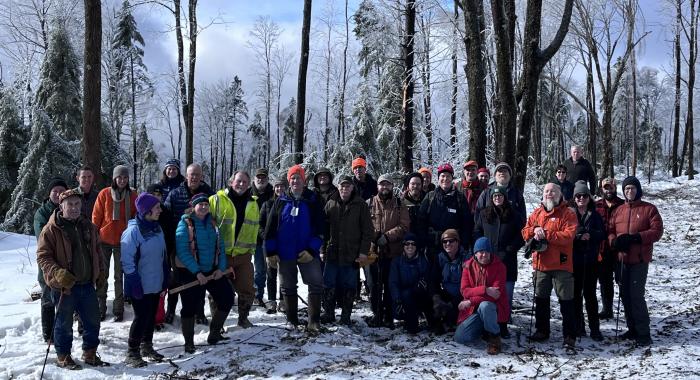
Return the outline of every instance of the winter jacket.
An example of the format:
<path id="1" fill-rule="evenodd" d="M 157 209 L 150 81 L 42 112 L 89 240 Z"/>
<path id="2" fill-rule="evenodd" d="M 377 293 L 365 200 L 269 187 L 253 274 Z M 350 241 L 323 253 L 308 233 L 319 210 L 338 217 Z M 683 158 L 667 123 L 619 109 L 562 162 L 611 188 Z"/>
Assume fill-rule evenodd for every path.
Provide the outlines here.
<path id="1" fill-rule="evenodd" d="M 472 303 L 468 308 L 459 311 L 458 323 L 462 322 L 472 315 L 479 306 L 480 302 L 489 301 L 495 303 L 497 307 L 497 321 L 500 323 L 506 323 L 509 318 L 510 308 L 505 285 L 506 279 L 506 269 L 504 265 L 497 256 L 491 255 L 492 259 L 490 263 L 483 266 L 477 262 L 475 258 L 471 258 L 465 263 L 461 280 L 460 290 L 464 300 L 468 300 Z M 494 299 L 485 292 L 488 287 L 497 287 L 500 292 L 498 299 Z"/>
<path id="2" fill-rule="evenodd" d="M 165 207 L 171 212 L 174 224 L 177 225 L 180 221 L 182 216 L 188 208 L 191 208 L 189 203 L 192 196 L 203 192 L 205 195 L 210 196 L 214 194 L 211 188 L 205 183 L 203 181 L 195 192 L 191 192 L 187 185 L 187 181 L 183 181 L 181 185 L 170 191 L 164 203 Z"/>
<path id="3" fill-rule="evenodd" d="M 455 258 L 451 260 L 446 252 L 442 251 L 438 256 L 437 265 L 433 273 L 434 277 L 433 284 L 439 284 L 438 289 L 442 289 L 442 293 L 447 293 L 453 299 L 460 298 L 460 288 L 463 266 L 466 260 L 469 258 L 466 251 L 461 247 Z"/>
<path id="4" fill-rule="evenodd" d="M 417 288 L 421 279 L 426 285 L 426 291 L 428 285 L 431 284 L 431 278 L 432 271 L 429 262 L 424 254 L 417 254 L 410 259 L 403 254 L 392 259 L 389 277 L 389 288 L 392 300 L 402 300 L 401 293 L 407 290 L 413 290 Z"/>
<path id="5" fill-rule="evenodd" d="M 470 211 L 473 216 L 476 210 L 476 205 L 480 195 L 486 188 L 481 182 L 477 180 L 473 181 L 468 181 L 463 179 L 455 184 L 456 188 L 464 194 Z"/>
<path id="6" fill-rule="evenodd" d="M 34 216 L 33 225 L 36 239 L 38 239 L 43 228 L 47 224 L 49 219 L 58 206 L 49 199 L 47 199 L 42 205 L 35 213 Z"/>
<path id="7" fill-rule="evenodd" d="M 642 240 L 642 244 L 632 244 L 626 253 L 624 260 L 624 264 L 629 264 L 648 263 L 652 261 L 653 243 L 658 242 L 663 234 L 663 222 L 657 208 L 652 204 L 641 200 L 642 194 L 642 190 L 638 180 L 635 177 L 631 184 L 637 185 L 637 195 L 635 199 L 626 201 L 623 205 L 619 206 L 612 216 L 608 238 L 609 243 L 612 245 L 615 239 L 622 234 L 639 234 Z"/>
<path id="8" fill-rule="evenodd" d="M 574 184 L 579 180 L 584 180 L 588 183 L 591 194 L 596 194 L 597 186 L 595 171 L 593 169 L 589 161 L 582 157 L 574 163 L 572 158 L 570 157 L 565 160 L 563 164 L 567 170 L 567 175 L 566 179 L 570 182 Z"/>
<path id="9" fill-rule="evenodd" d="M 98 195 L 93 211 L 92 217 L 92 221 L 97 227 L 99 231 L 101 242 L 113 246 L 119 246 L 122 232 L 126 229 L 128 221 L 125 217 L 126 211 L 127 200 L 120 202 L 119 220 L 112 220 L 113 216 L 113 207 L 114 203 L 111 193 L 111 186 L 101 190 Z M 131 188 L 128 204 L 130 208 L 130 218 L 134 218 L 136 214 L 135 201 L 138 193 Z"/>
<path id="10" fill-rule="evenodd" d="M 162 200 L 166 200 L 170 192 L 181 185 L 181 184 L 185 182 L 185 178 L 180 173 L 174 178 L 168 178 L 163 171 L 163 178 L 159 182 L 161 186 L 162 192 Z"/>
<path id="11" fill-rule="evenodd" d="M 254 254 L 258 238 L 259 222 L 260 214 L 256 196 L 252 195 L 247 191 L 244 195 L 247 199 L 242 217 L 239 213 L 240 210 L 235 206 L 232 197 L 238 196 L 232 189 L 226 188 L 209 197 L 210 208 L 210 212 L 218 227 L 222 238 L 224 242 L 225 250 L 227 255 L 236 256 L 247 254 Z M 241 219 L 239 228 L 237 224 L 239 219 Z"/>
<path id="12" fill-rule="evenodd" d="M 573 242 L 576 231 L 578 225 L 575 213 L 569 209 L 565 203 L 561 203 L 553 208 L 551 211 L 547 211 L 543 205 L 534 210 L 528 219 L 526 224 L 522 231 L 522 237 L 526 241 L 534 237 L 534 229 L 541 226 L 545 231 L 548 248 L 545 252 L 533 252 L 532 257 L 532 267 L 537 271 L 543 271 L 562 270 L 573 273 L 573 263 L 572 254 Z"/>
<path id="13" fill-rule="evenodd" d="M 518 269 L 517 258 L 517 252 L 524 244 L 521 233 L 523 226 L 522 218 L 515 209 L 508 204 L 502 208 L 494 206 L 492 202 L 489 206 L 481 210 L 476 219 L 474 234 L 474 240 L 484 236 L 488 238 L 492 246 L 492 252 L 496 254 L 506 267 L 507 275 L 507 281 L 513 282 L 517 280 Z"/>
<path id="14" fill-rule="evenodd" d="M 523 195 L 514 185 L 511 180 L 506 188 L 507 198 L 512 208 L 516 210 L 521 217 L 524 225 L 525 223 L 527 214 L 526 211 L 526 206 Z M 498 186 L 496 182 L 492 182 L 480 195 L 476 206 L 476 215 L 478 213 L 492 203 L 492 191 Z"/>
<path id="15" fill-rule="evenodd" d="M 593 203 L 589 201 L 589 208 L 584 214 L 580 214 L 577 207 L 570 208 L 576 215 L 578 223 L 574 240 L 573 248 L 574 264 L 576 266 L 595 263 L 598 259 L 598 251 L 601 241 L 605 239 L 606 235 L 601 217 L 595 210 Z M 589 240 L 582 240 L 581 237 L 587 232 L 590 236 Z"/>
<path id="16" fill-rule="evenodd" d="M 91 220 L 94 209 L 95 204 L 97 200 L 98 194 L 99 193 L 94 187 L 90 189 L 90 193 L 84 193 L 79 186 L 73 190 L 78 191 L 81 195 L 81 214 L 87 218 Z"/>
<path id="17" fill-rule="evenodd" d="M 372 241 L 378 253 L 382 257 L 391 259 L 401 254 L 403 250 L 403 237 L 410 229 L 410 219 L 408 210 L 397 197 L 393 196 L 385 201 L 381 199 L 379 194 L 366 201 L 369 208 L 373 229 L 373 234 Z M 389 243 L 384 247 L 380 247 L 376 246 L 377 240 L 383 234 Z"/>
<path id="18" fill-rule="evenodd" d="M 611 255 L 616 254 L 616 251 L 612 248 L 608 239 L 607 238 L 611 230 L 612 217 L 615 211 L 620 205 L 624 204 L 624 200 L 616 196 L 612 201 L 610 207 L 605 199 L 598 200 L 595 204 L 597 213 L 601 216 L 604 228 L 605 236 L 602 240 L 599 249 L 599 256 L 601 260 Z M 617 257 L 613 257 L 613 261 L 617 261 Z"/>
<path id="19" fill-rule="evenodd" d="M 332 184 L 334 177 L 332 173 L 326 168 L 319 168 L 319 172 L 316 173 L 313 178 L 313 182 L 314 186 L 313 191 L 321 203 L 322 207 L 324 206 L 333 195 L 338 193 L 338 188 Z M 322 191 L 318 182 L 318 177 L 320 173 L 325 173 L 329 175 L 330 182 L 328 190 Z M 355 193 L 359 194 L 360 190 L 355 188 Z M 376 191 L 376 184 L 375 189 Z"/>
<path id="20" fill-rule="evenodd" d="M 564 201 L 568 201 L 573 199 L 574 184 L 565 179 L 563 182 L 558 181 L 555 177 L 551 182 L 558 185 L 560 187 L 563 198 Z"/>
<path id="21" fill-rule="evenodd" d="M 404 191 L 400 199 L 403 206 L 407 208 L 409 216 L 410 222 L 410 226 L 409 230 L 415 235 L 419 241 L 417 241 L 419 248 L 424 247 L 424 243 L 420 241 L 420 237 L 422 229 L 422 221 L 420 218 L 420 209 L 422 202 L 425 197 L 425 193 L 422 191 L 418 199 L 414 199 L 409 195 L 408 191 Z"/>
<path id="22" fill-rule="evenodd" d="M 305 187 L 299 199 L 294 198 L 290 190 L 275 200 L 267 216 L 264 238 L 264 245 L 267 256 L 279 255 L 280 260 L 296 260 L 299 252 L 309 250 L 317 256 L 323 242 L 323 234 L 325 230 L 323 210 L 315 194 Z"/>
<path id="23" fill-rule="evenodd" d="M 378 188 L 377 183 L 369 173 L 365 173 L 365 182 L 360 182 L 354 175 L 352 179 L 355 190 L 361 197 L 365 201 L 378 194 Z"/>
<path id="24" fill-rule="evenodd" d="M 122 269 L 125 276 L 135 273 L 139 276 L 143 294 L 153 294 L 160 293 L 167 285 L 169 267 L 167 263 L 167 254 L 163 232 L 158 225 L 155 229 L 149 229 L 142 226 L 142 222 L 138 217 L 130 220 L 127 228 L 123 233 L 121 237 L 121 259 Z"/>
<path id="25" fill-rule="evenodd" d="M 193 274 L 200 272 L 208 273 L 216 269 L 225 271 L 227 267 L 226 253 L 224 247 L 224 241 L 220 238 L 218 229 L 212 222 L 211 214 L 207 214 L 205 218 L 201 220 L 193 214 L 184 214 L 181 218 L 176 231 L 176 266 L 180 268 L 186 268 Z M 197 250 L 197 257 L 193 254 L 191 247 L 189 231 L 187 219 L 191 221 L 194 228 L 194 238 Z M 217 255 L 217 241 L 218 243 L 218 258 Z"/>
<path id="26" fill-rule="evenodd" d="M 42 269 L 45 282 L 51 287 L 55 289 L 60 289 L 61 287 L 55 278 L 56 271 L 60 269 L 66 269 L 73 272 L 73 249 L 68 234 L 64 231 L 59 217 L 60 209 L 56 209 L 43 229 L 38 240 L 37 249 L 37 262 Z M 100 241 L 97 229 L 88 219 L 81 216 L 76 223 L 81 233 L 85 246 L 88 249 L 91 261 L 92 283 L 94 284 L 100 275 L 104 275 L 105 266 L 104 259 L 99 246 Z"/>
<path id="27" fill-rule="evenodd" d="M 368 254 L 373 235 L 373 229 L 369 209 L 361 197 L 353 192 L 350 199 L 346 202 L 342 202 L 338 193 L 332 196 L 325 205 L 324 210 L 326 217 L 326 231 L 324 235 L 326 239 L 323 249 L 326 261 L 343 265 L 353 265 L 360 254 Z"/>
<path id="28" fill-rule="evenodd" d="M 473 218 L 470 212 L 464 195 L 452 186 L 450 190 L 446 192 L 440 187 L 427 194 L 423 201 L 419 212 L 420 218 L 423 222 L 422 230 L 420 235 L 422 240 L 427 245 L 441 248 L 439 241 L 441 233 L 448 229 L 456 229 L 459 233 L 462 247 L 469 248 L 473 227 Z"/>

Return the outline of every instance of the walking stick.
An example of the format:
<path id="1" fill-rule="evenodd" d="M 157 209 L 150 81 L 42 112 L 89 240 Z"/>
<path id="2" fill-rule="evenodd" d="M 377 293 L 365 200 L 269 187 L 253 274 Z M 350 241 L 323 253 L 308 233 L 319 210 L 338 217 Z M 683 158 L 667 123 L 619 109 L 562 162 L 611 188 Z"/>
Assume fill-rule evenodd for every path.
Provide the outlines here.
<path id="1" fill-rule="evenodd" d="M 193 287 L 199 285 L 199 280 L 194 280 L 188 283 L 169 290 L 168 291 L 169 294 L 175 294 L 182 291 Z M 233 269 L 230 267 L 225 271 L 223 273 L 224 276 L 230 273 L 233 273 Z M 212 280 L 215 276 L 213 274 L 209 274 L 211 275 L 204 277 L 208 280 Z"/>
<path id="2" fill-rule="evenodd" d="M 48 357 L 50 350 L 50 348 L 54 338 L 53 339 L 53 335 L 49 340 L 46 351 L 45 357 L 43 363 L 42 370 L 40 376 L 40 380 L 43 379 L 43 376 L 45 369 Z M 56 313 L 55 313 L 53 326 L 55 327 L 58 315 L 59 315 L 58 310 L 59 310 L 62 303 L 64 295 L 62 291 L 61 293 L 58 304 L 55 309 L 56 309 Z"/>
<path id="3" fill-rule="evenodd" d="M 618 340 L 619 325 L 620 315 L 620 307 L 621 295 L 621 291 L 623 284 L 623 279 L 624 265 L 623 261 L 619 259 L 618 257 L 620 266 L 618 269 L 620 270 L 620 274 L 618 288 L 618 294 L 616 312 L 616 320 L 615 337 L 616 343 Z"/>

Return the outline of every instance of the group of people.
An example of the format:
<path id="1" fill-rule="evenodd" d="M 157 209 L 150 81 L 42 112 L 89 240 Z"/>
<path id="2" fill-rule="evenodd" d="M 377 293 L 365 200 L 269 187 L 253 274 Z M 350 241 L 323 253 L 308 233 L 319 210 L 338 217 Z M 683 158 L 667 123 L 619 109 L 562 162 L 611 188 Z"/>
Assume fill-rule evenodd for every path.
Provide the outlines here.
<path id="1" fill-rule="evenodd" d="M 126 364 L 137 368 L 164 358 L 152 345 L 153 331 L 159 323 L 173 323 L 179 297 L 182 302 L 180 318 L 186 353 L 195 353 L 194 324 L 209 324 L 208 344 L 226 340 L 223 327 L 237 296 L 238 327 L 254 326 L 248 317 L 252 306 L 264 306 L 268 313 L 284 312 L 290 325 L 300 325 L 297 288 L 298 274 L 308 287 L 306 331 L 312 334 L 320 332 L 323 324 L 336 322 L 336 308 L 340 308 L 339 323 L 348 325 L 361 290 L 360 273 L 364 273 L 372 314 L 366 321 L 368 326 L 394 328 L 398 319 L 409 334 L 421 331 L 421 318 L 436 335 L 454 330 L 454 340 L 465 344 L 481 337 L 486 340 L 489 355 L 501 352 L 501 339 L 510 337 L 511 310 L 521 248 L 532 255 L 536 330 L 529 339 L 542 342 L 550 337 L 550 296 L 553 287 L 560 303 L 565 347 L 574 348 L 576 337 L 584 336 L 583 299 L 592 340 L 602 340 L 598 318 L 611 318 L 614 289 L 613 272 L 618 281 L 629 331 L 621 336 L 644 346 L 651 343 L 644 288 L 653 245 L 664 229 L 656 207 L 641 200 L 642 190 L 638 179 L 629 176 L 622 184 L 624 200 L 618 197 L 614 178 L 601 180 L 602 198 L 594 203 L 595 175 L 578 147 L 572 147 L 572 158 L 556 169 L 556 180 L 545 185 L 541 204 L 527 217 L 523 195 L 512 183 L 513 169 L 506 163 L 496 164 L 492 183 L 489 170 L 470 160 L 463 165 L 463 177 L 456 180 L 454 168 L 448 162 L 437 167 L 437 183 L 433 185 L 431 169 L 423 168 L 400 179 L 384 174 L 375 179 L 367 171 L 366 158 L 357 156 L 351 163 L 352 174 L 335 176 L 328 168 L 319 168 L 311 175 L 299 164 L 271 181 L 267 169 L 258 169 L 253 179 L 246 171 L 235 171 L 224 189 L 215 192 L 203 181 L 201 165 L 189 164 L 183 177 L 178 160 L 167 161 L 161 180 L 139 195 L 129 187 L 128 167 L 114 167 L 112 185 L 98 192 L 94 189 L 92 169 L 84 166 L 78 173 L 79 188 L 71 189 L 59 178 L 49 184 L 49 197 L 35 215 L 44 340 L 54 342 L 60 368 L 80 369 L 71 356 L 73 314 L 77 314 L 83 339 L 83 361 L 89 365 L 108 365 L 97 356 L 100 322 L 106 319 L 109 264 L 114 259 L 113 321 L 123 321 L 125 298 L 132 304 L 134 315 L 129 334 Z M 600 278 L 603 308 L 599 314 L 595 285 Z M 208 292 L 211 321 L 205 317 L 204 304 Z M 278 275 L 282 300 L 278 304 Z"/>

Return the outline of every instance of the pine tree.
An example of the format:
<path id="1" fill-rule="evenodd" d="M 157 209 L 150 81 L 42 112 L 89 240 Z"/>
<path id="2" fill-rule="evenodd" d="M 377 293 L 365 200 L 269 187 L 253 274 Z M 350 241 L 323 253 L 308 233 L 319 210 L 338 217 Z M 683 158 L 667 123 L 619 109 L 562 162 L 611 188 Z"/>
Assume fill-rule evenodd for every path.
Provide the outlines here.
<path id="1" fill-rule="evenodd" d="M 72 45 L 67 31 L 60 21 L 52 30 L 48 48 L 40 72 L 40 83 L 37 91 L 35 103 L 45 111 L 60 137 L 68 141 L 79 140 L 82 136 L 82 111 L 80 81 L 80 63 Z"/>
<path id="2" fill-rule="evenodd" d="M 8 211 L 10 198 L 12 191 L 17 186 L 17 177 L 20 165 L 26 153 L 26 143 L 28 139 L 28 132 L 22 123 L 19 114 L 19 109 L 12 93 L 8 91 L 2 91 L 0 94 L 0 215 L 4 215 Z"/>
<path id="3" fill-rule="evenodd" d="M 139 173 L 139 183 L 142 189 L 144 189 L 150 184 L 157 181 L 159 173 L 158 160 L 158 156 L 154 149 L 153 143 L 148 134 L 145 124 L 143 124 L 139 127 L 137 142 L 137 152 L 138 164 L 141 169 Z"/>
<path id="4" fill-rule="evenodd" d="M 101 172 L 104 173 L 110 173 L 115 166 L 130 161 L 129 154 L 122 148 L 120 146 L 113 131 L 107 122 L 103 122 L 101 126 Z"/>
<path id="5" fill-rule="evenodd" d="M 17 185 L 12 194 L 12 204 L 6 215 L 4 223 L 0 226 L 1 230 L 29 234 L 33 234 L 33 216 L 36 210 L 47 197 L 47 187 L 50 179 L 59 176 L 65 179 L 70 178 L 78 163 L 75 157 L 79 157 L 80 141 L 67 141 L 59 135 L 59 131 L 55 129 L 49 116 L 42 108 L 36 107 L 33 112 L 31 134 L 31 139 L 29 143 L 30 150 L 20 166 Z"/>

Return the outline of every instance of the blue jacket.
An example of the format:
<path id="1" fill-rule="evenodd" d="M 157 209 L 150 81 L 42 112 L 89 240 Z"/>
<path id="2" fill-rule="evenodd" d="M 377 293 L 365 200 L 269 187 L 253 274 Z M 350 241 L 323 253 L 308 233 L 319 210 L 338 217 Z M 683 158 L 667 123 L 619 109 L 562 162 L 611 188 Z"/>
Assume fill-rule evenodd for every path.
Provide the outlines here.
<path id="1" fill-rule="evenodd" d="M 317 256 L 323 242 L 323 232 L 325 228 L 324 215 L 317 197 L 311 190 L 305 188 L 300 199 L 295 199 L 289 191 L 276 199 L 268 214 L 264 237 L 264 244 L 266 255 L 270 256 L 279 255 L 280 260 L 296 260 L 298 253 L 304 250 L 309 250 Z M 296 216 L 291 215 L 296 212 Z"/>
<path id="2" fill-rule="evenodd" d="M 121 249 L 121 262 L 124 275 L 128 275 L 137 272 L 140 278 L 141 285 L 144 294 L 152 294 L 159 293 L 166 287 L 168 267 L 164 235 L 159 226 L 147 232 L 139 227 L 139 223 L 136 218 L 128 221 L 127 229 L 122 233 L 120 241 Z M 140 256 L 136 264 L 137 250 Z"/>
<path id="3" fill-rule="evenodd" d="M 192 196 L 203 192 L 208 197 L 214 194 L 210 186 L 203 182 L 201 182 L 199 187 L 195 193 L 191 193 L 187 186 L 187 182 L 185 180 L 180 186 L 171 190 L 164 202 L 164 206 L 172 213 L 173 225 L 178 224 L 186 209 L 190 207 L 189 202 Z"/>
<path id="4" fill-rule="evenodd" d="M 438 256 L 436 275 L 438 276 L 438 282 L 441 286 L 442 291 L 448 293 L 453 298 L 461 298 L 460 288 L 464 262 L 469 258 L 463 248 L 461 248 L 454 260 L 451 261 L 447 253 L 443 251 Z"/>
<path id="5" fill-rule="evenodd" d="M 211 214 L 209 214 L 202 220 L 193 215 L 185 214 L 181 218 L 176 230 L 176 266 L 187 268 L 193 275 L 199 272 L 208 273 L 218 269 L 225 271 L 227 267 L 227 262 L 223 239 L 218 239 L 219 245 L 219 253 L 217 267 L 214 267 L 215 263 L 216 242 L 219 233 L 217 228 L 214 227 L 211 221 Z M 185 219 L 190 218 L 194 226 L 195 238 L 196 241 L 198 261 L 195 258 L 190 248 L 189 233 L 187 223 Z"/>
<path id="6" fill-rule="evenodd" d="M 415 289 L 422 278 L 429 287 L 431 274 L 430 265 L 424 254 L 418 254 L 410 259 L 403 254 L 392 259 L 389 280 L 389 287 L 392 300 L 401 300 L 401 292 Z"/>

